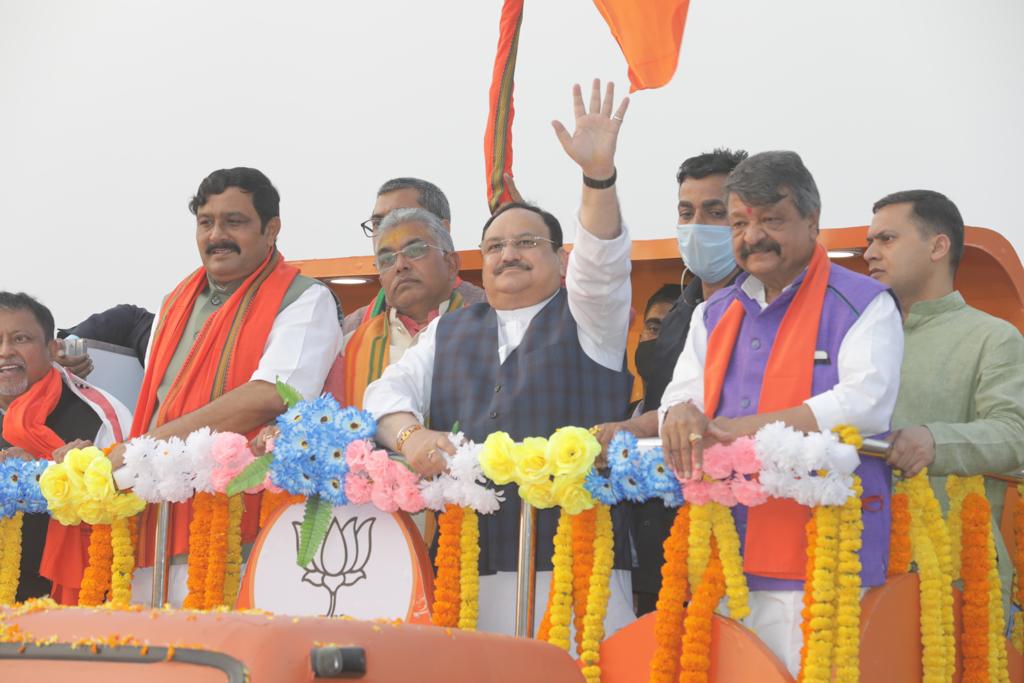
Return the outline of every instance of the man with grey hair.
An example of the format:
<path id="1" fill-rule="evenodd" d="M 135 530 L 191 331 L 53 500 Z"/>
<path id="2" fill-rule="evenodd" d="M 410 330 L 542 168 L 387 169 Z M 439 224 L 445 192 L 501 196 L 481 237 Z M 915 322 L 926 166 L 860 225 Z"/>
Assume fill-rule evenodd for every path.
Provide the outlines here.
<path id="1" fill-rule="evenodd" d="M 761 426 L 780 421 L 802 432 L 828 431 L 840 425 L 853 425 L 865 436 L 887 432 L 898 392 L 903 341 L 901 318 L 891 291 L 877 281 L 830 263 L 825 249 L 817 242 L 821 201 L 814 180 L 796 153 L 777 150 L 748 157 L 729 174 L 725 187 L 734 256 L 744 273 L 695 309 L 687 341 L 660 407 L 661 434 L 667 458 L 681 478 L 687 479 L 700 469 L 704 448 L 755 434 Z M 806 565 L 806 525 L 812 510 L 789 499 L 771 499 L 756 507 L 735 506 L 734 517 L 743 546 L 744 568 L 749 588 L 751 613 L 745 621 L 796 675 L 800 665 L 802 596 Z M 862 586 L 882 584 L 887 576 L 891 470 L 882 459 L 863 458 L 857 471 L 863 486 Z"/>
<path id="2" fill-rule="evenodd" d="M 436 184 L 414 177 L 399 177 L 388 180 L 378 189 L 375 204 L 370 218 L 360 224 L 365 235 L 372 238 L 386 216 L 392 211 L 402 208 L 418 208 L 426 210 L 438 218 L 443 230 L 451 234 L 451 212 L 447 197 Z M 345 316 L 343 324 L 344 333 L 347 341 L 359 326 L 395 304 L 387 298 L 387 291 L 382 287 L 372 302 Z M 472 283 L 466 282 L 456 275 L 456 288 L 466 305 L 481 302 L 486 299 L 483 290 Z"/>
<path id="3" fill-rule="evenodd" d="M 399 360 L 406 351 L 415 344 L 421 331 L 437 316 L 460 307 L 467 303 L 457 287 L 460 262 L 451 237 L 442 219 L 426 208 L 395 208 L 388 213 L 372 232 L 376 265 L 387 305 L 372 315 L 367 315 L 348 337 L 344 362 L 345 398 L 347 403 L 361 407 L 366 386 L 379 377 L 387 366 Z"/>

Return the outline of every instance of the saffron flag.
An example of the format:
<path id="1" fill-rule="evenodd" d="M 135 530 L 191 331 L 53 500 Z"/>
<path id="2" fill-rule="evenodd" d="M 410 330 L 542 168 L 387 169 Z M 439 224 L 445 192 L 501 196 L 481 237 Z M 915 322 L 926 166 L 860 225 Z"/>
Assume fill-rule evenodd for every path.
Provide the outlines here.
<path id="1" fill-rule="evenodd" d="M 523 0 L 505 0 L 502 9 L 498 44 L 489 94 L 489 112 L 484 143 L 485 160 L 488 188 L 488 203 L 492 213 L 503 203 L 512 201 L 504 180 L 504 172 L 511 172 L 512 157 L 511 131 L 514 114 L 513 99 L 514 77 L 519 35 L 522 20 Z"/>
<path id="2" fill-rule="evenodd" d="M 662 87 L 670 81 L 676 69 L 690 0 L 594 0 L 595 4 L 609 26 L 628 63 L 628 73 L 631 85 L 630 91 Z"/>

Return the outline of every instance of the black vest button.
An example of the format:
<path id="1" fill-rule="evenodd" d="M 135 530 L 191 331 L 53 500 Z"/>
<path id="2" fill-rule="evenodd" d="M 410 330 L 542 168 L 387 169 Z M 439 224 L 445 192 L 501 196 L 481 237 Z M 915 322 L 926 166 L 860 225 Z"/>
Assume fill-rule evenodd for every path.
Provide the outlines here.
<path id="1" fill-rule="evenodd" d="M 489 415 L 490 418 L 492 419 L 496 419 L 498 416 L 498 412 L 496 411 L 491 411 Z"/>
<path id="2" fill-rule="evenodd" d="M 494 392 L 496 393 L 500 391 L 502 387 L 503 386 L 499 383 L 500 384 L 496 384 L 494 388 Z"/>

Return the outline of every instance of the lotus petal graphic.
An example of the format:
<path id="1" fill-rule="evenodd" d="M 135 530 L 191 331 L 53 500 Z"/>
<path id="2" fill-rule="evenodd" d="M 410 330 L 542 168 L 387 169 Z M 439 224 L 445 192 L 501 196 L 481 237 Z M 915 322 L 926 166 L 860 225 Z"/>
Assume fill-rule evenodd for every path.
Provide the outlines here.
<path id="1" fill-rule="evenodd" d="M 371 556 L 372 550 L 372 527 L 377 518 L 371 517 L 359 523 L 358 517 L 351 517 L 341 526 L 337 518 L 333 516 L 319 553 L 307 568 L 301 580 L 315 586 L 323 587 L 330 596 L 328 609 L 324 616 L 335 616 L 337 593 L 341 587 L 351 586 L 366 578 L 365 568 Z M 292 522 L 298 548 L 301 536 L 301 522 Z"/>

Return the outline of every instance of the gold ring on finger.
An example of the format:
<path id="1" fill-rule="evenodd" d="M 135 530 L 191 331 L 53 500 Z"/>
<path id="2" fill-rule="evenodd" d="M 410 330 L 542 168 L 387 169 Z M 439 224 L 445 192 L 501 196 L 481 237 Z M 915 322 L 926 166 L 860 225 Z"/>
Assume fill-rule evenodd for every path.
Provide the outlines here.
<path id="1" fill-rule="evenodd" d="M 691 444 L 695 443 L 703 439 L 702 435 L 698 433 L 690 433 L 688 439 Z"/>

